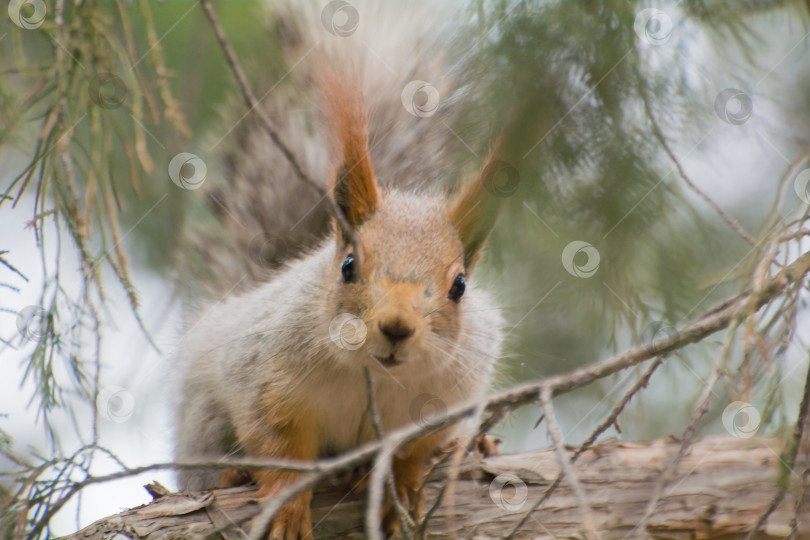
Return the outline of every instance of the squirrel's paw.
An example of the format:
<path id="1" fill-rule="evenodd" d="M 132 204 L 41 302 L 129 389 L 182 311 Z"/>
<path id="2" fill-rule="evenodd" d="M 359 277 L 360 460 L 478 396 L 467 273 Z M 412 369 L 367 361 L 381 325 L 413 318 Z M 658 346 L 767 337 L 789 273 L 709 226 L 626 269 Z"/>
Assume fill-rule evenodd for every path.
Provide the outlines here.
<path id="1" fill-rule="evenodd" d="M 307 492 L 299 495 L 287 502 L 279 511 L 274 519 L 267 537 L 268 540 L 313 540 L 311 521 L 310 502 L 311 504 L 311 494 Z"/>
<path id="2" fill-rule="evenodd" d="M 383 507 L 381 523 L 381 529 L 384 534 L 386 539 L 394 538 L 398 536 L 401 530 L 400 518 L 396 507 L 390 503 L 390 500 L 387 500 Z"/>
<path id="3" fill-rule="evenodd" d="M 498 438 L 493 438 L 486 434 L 482 434 L 476 442 L 476 447 L 475 449 L 481 457 L 486 458 L 500 455 L 500 451 L 499 446 L 502 442 L 502 440 Z"/>
<path id="4" fill-rule="evenodd" d="M 401 508 L 409 515 L 412 523 L 418 523 L 422 513 L 424 504 L 424 491 L 420 489 L 408 489 L 401 485 L 397 485 L 397 491 L 399 496 Z M 381 528 L 386 538 L 394 538 L 398 536 L 401 530 L 401 518 L 395 504 L 391 501 L 390 494 L 386 493 L 385 501 L 382 509 Z"/>
<path id="5" fill-rule="evenodd" d="M 499 445 L 503 442 L 498 438 L 494 438 L 486 434 L 480 434 L 474 441 L 472 448 L 472 454 L 479 458 L 486 458 L 500 455 Z M 452 453 L 458 450 L 462 444 L 466 445 L 467 441 L 457 438 L 453 438 L 440 449 L 443 454 Z"/>
<path id="6" fill-rule="evenodd" d="M 220 477 L 217 487 L 220 488 L 227 488 L 245 485 L 251 482 L 252 478 L 248 472 L 239 470 L 234 468 L 229 468 L 224 470 Z"/>

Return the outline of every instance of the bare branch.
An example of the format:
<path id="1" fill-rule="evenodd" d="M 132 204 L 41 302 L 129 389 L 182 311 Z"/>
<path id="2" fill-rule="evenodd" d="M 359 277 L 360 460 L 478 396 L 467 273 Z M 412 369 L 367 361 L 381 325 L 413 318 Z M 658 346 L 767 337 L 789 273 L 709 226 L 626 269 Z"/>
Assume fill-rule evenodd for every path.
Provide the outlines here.
<path id="1" fill-rule="evenodd" d="M 663 362 L 664 356 L 658 356 L 641 377 L 614 407 L 611 412 L 605 419 L 580 446 L 571 458 L 572 462 L 597 440 L 598 437 L 611 426 L 616 424 L 618 417 L 635 394 L 643 388 L 647 386 L 652 375 Z"/>
<path id="2" fill-rule="evenodd" d="M 370 416 L 373 428 L 378 439 L 383 439 L 384 435 L 382 430 L 382 426 L 376 406 L 376 397 L 372 378 L 368 367 L 364 367 L 364 374 L 366 383 L 367 395 L 367 410 Z M 388 465 L 389 470 L 386 479 L 386 483 L 388 487 L 391 503 L 396 509 L 403 531 L 409 532 L 413 530 L 414 526 L 413 522 L 407 512 L 402 506 L 398 497 L 393 473 L 390 469 L 390 461 Z M 372 522 L 373 516 L 369 511 L 367 518 L 367 522 Z"/>
<path id="3" fill-rule="evenodd" d="M 655 510 L 662 493 L 667 484 L 675 477 L 678 465 L 688 449 L 697 428 L 698 423 L 708 411 L 710 399 L 714 389 L 726 367 L 732 345 L 734 332 L 738 323 L 735 319 L 733 327 L 727 334 L 721 351 L 718 356 L 711 374 L 704 382 L 703 388 L 691 415 L 690 420 L 681 437 L 681 443 L 674 459 L 669 463 L 657 482 L 643 517 L 636 525 L 631 533 L 636 532 L 640 537 L 644 537 L 647 532 L 644 528 Z M 739 312 L 735 312 L 735 318 Z"/>
<path id="4" fill-rule="evenodd" d="M 235 55 L 228 41 L 210 0 L 199 0 L 200 5 L 205 15 L 212 27 L 225 56 L 228 65 L 235 77 L 239 86 L 246 105 L 250 111 L 255 111 L 262 121 L 265 130 L 293 168 L 297 176 L 309 185 L 322 196 L 326 196 L 326 191 L 305 173 L 290 149 L 281 139 L 252 90 L 250 84 Z"/>
<path id="5" fill-rule="evenodd" d="M 679 490 L 665 495 L 649 525 L 657 537 L 718 539 L 739 536 L 750 530 L 777 490 L 774 480 L 779 473 L 780 465 L 777 453 L 783 442 L 767 438 L 740 439 L 728 436 L 697 441 L 685 457 L 677 480 L 688 479 Z M 578 472 L 592 508 L 598 531 L 606 538 L 623 538 L 632 524 L 641 517 L 659 471 L 667 464 L 679 443 L 665 440 L 646 442 L 619 442 L 611 440 L 596 444 L 582 455 Z M 509 472 L 524 483 L 532 500 L 540 496 L 560 468 L 554 449 L 517 454 L 497 456 L 482 460 L 471 457 L 463 463 L 463 470 L 481 471 L 484 477 L 470 476 L 458 478 L 456 509 L 443 504 L 436 513 L 424 538 L 503 538 L 524 513 L 511 506 L 500 506 L 493 500 L 485 479 Z M 134 537 L 133 531 L 148 529 L 154 538 L 218 537 L 212 529 L 229 530 L 228 538 L 246 538 L 234 524 L 250 521 L 257 496 L 256 487 L 238 487 L 202 493 L 166 495 L 142 507 L 105 518 L 70 536 L 69 540 L 108 538 L 118 533 Z M 345 496 L 348 483 L 337 486 L 317 486 L 312 509 L 316 537 L 326 540 L 361 537 L 364 512 L 363 495 Z M 525 528 L 521 537 L 576 538 L 581 534 L 580 514 L 570 484 L 564 483 Z M 798 496 L 790 492 L 768 521 L 769 532 L 779 531 L 781 537 L 791 528 Z M 449 464 L 436 471 L 425 489 L 429 506 L 445 482 Z M 806 538 L 810 531 L 805 502 L 796 526 L 798 538 Z M 797 459 L 797 466 L 805 467 L 810 457 L 805 446 Z M 173 509 L 190 505 L 201 510 L 178 516 Z M 456 527 L 450 527 L 450 516 L 455 516 Z"/>
<path id="6" fill-rule="evenodd" d="M 592 540 L 596 539 L 597 535 L 590 506 L 587 501 L 585 493 L 576 470 L 570 462 L 565 450 L 561 432 L 554 413 L 552 403 L 552 390 L 547 387 L 540 390 L 540 399 L 546 420 L 547 429 L 552 438 L 562 472 L 568 479 L 575 494 L 582 513 L 582 523 L 586 537 Z"/>
<path id="7" fill-rule="evenodd" d="M 602 433 L 617 422 L 618 417 L 635 394 L 641 389 L 647 386 L 652 375 L 663 362 L 664 356 L 658 356 L 641 377 L 623 397 L 606 418 L 578 448 L 570 458 L 571 465 L 593 444 Z M 548 487 L 541 497 L 514 527 L 506 538 L 511 539 L 518 533 L 531 516 L 534 511 L 541 507 L 559 485 L 563 478 L 563 472 L 561 471 L 552 484 Z"/>
<path id="8" fill-rule="evenodd" d="M 668 156 L 675 166 L 679 174 L 691 189 L 708 203 L 722 219 L 728 223 L 732 228 L 739 235 L 747 242 L 752 245 L 756 245 L 756 241 L 743 229 L 739 222 L 729 215 L 712 199 L 692 181 L 685 171 L 679 160 L 669 145 L 664 135 L 659 126 L 653 111 L 647 91 L 647 84 L 637 71 L 638 80 L 640 81 L 642 99 L 647 117 L 650 121 L 654 135 Z"/>
<path id="9" fill-rule="evenodd" d="M 795 465 L 798 452 L 803 440 L 804 430 L 810 418 L 810 366 L 808 368 L 802 400 L 800 405 L 798 417 L 794 427 L 791 443 L 786 446 L 782 453 L 781 460 L 784 465 L 785 474 L 790 474 L 793 470 Z M 753 540 L 754 536 L 772 513 L 778 506 L 784 498 L 788 487 L 787 477 L 783 481 L 778 483 L 779 489 L 768 507 L 758 520 L 756 524 L 746 537 L 746 540 Z M 801 478 L 806 478 L 806 470 L 805 473 Z M 795 518 L 792 526 L 795 528 Z"/>

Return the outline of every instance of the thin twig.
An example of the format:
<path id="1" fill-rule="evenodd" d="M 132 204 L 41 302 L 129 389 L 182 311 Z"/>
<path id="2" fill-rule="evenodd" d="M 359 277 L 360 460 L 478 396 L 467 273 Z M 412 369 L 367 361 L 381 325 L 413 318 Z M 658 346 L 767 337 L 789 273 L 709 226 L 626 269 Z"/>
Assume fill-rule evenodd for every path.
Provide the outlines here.
<path id="1" fill-rule="evenodd" d="M 733 344 L 734 334 L 739 323 L 738 316 L 746 305 L 741 305 L 739 310 L 735 312 L 735 319 L 725 338 L 724 342 L 711 374 L 704 382 L 703 387 L 686 428 L 681 436 L 681 444 L 675 457 L 668 465 L 656 484 L 644 515 L 628 535 L 631 536 L 635 531 L 640 537 L 644 537 L 646 524 L 649 519 L 653 514 L 664 489 L 676 472 L 678 465 L 689 448 L 700 421 L 709 410 L 710 399 L 716 385 L 725 371 Z"/>
<path id="2" fill-rule="evenodd" d="M 599 436 L 617 421 L 618 417 L 635 394 L 641 389 L 647 386 L 652 375 L 663 362 L 665 356 L 658 356 L 641 377 L 623 397 L 601 424 L 592 432 L 590 436 L 581 443 L 570 459 L 571 465 L 594 443 Z M 522 528 L 531 516 L 551 495 L 561 482 L 564 476 L 562 470 L 552 484 L 548 487 L 540 498 L 523 516 L 506 537 L 506 540 L 512 539 Z"/>
<path id="3" fill-rule="evenodd" d="M 446 493 L 447 495 L 448 505 L 451 510 L 447 515 L 447 527 L 450 531 L 455 529 L 455 519 L 452 510 L 455 506 L 455 487 L 463 458 L 465 455 L 474 444 L 478 437 L 482 436 L 484 432 L 478 432 L 473 428 L 467 441 L 459 441 L 458 445 L 450 455 L 450 464 L 445 484 L 445 488 L 437 499 L 437 504 Z M 481 403 L 472 416 L 470 421 L 473 426 L 480 426 L 482 418 L 486 410 L 485 404 Z M 426 516 L 425 527 L 425 531 L 427 525 L 426 521 L 428 516 Z"/>
<path id="4" fill-rule="evenodd" d="M 376 436 L 380 440 L 384 438 L 381 421 L 376 406 L 376 396 L 374 391 L 374 387 L 369 368 L 365 365 L 363 369 L 365 378 L 367 394 L 367 407 Z M 404 532 L 410 535 L 415 526 L 408 513 L 402 506 L 397 493 L 393 472 L 389 470 L 386 480 L 392 504 L 396 510 L 402 527 Z M 367 522 L 371 521 L 373 516 L 367 514 Z"/>
<path id="5" fill-rule="evenodd" d="M 368 494 L 368 503 L 365 518 L 366 534 L 372 540 L 382 540 L 379 518 L 382 514 L 384 494 L 384 486 L 391 473 L 391 468 L 393 456 L 399 446 L 396 442 L 389 439 L 385 439 L 381 441 L 383 445 L 376 457 L 371 473 L 369 481 Z"/>
<path id="6" fill-rule="evenodd" d="M 306 174 L 291 150 L 284 142 L 275 129 L 271 120 L 257 99 L 229 43 L 210 0 L 198 0 L 205 15 L 212 27 L 225 56 L 227 64 L 233 73 L 241 90 L 242 96 L 249 111 L 255 111 L 260 119 L 263 126 L 273 142 L 282 153 L 298 177 L 316 191 L 323 199 L 327 200 L 331 214 L 353 244 L 353 229 L 337 206 L 334 200 L 323 187 Z M 359 253 L 355 246 L 355 257 L 359 257 Z"/>
<path id="7" fill-rule="evenodd" d="M 680 176 L 692 190 L 707 202 L 723 220 L 727 222 L 738 235 L 751 245 L 756 245 L 755 239 L 748 234 L 743 228 L 740 223 L 728 214 L 710 197 L 693 182 L 687 174 L 674 152 L 669 145 L 659 126 L 653 111 L 647 92 L 646 85 L 641 77 L 639 76 L 641 83 L 641 94 L 644 105 L 645 111 L 651 124 L 654 135 L 670 159 L 674 164 Z"/>
<path id="8" fill-rule="evenodd" d="M 575 468 L 570 462 L 565 450 L 563 438 L 552 407 L 552 390 L 547 387 L 540 390 L 540 402 L 546 418 L 547 429 L 553 441 L 561 470 L 568 479 L 582 512 L 582 523 L 585 535 L 588 539 L 595 540 L 597 535 L 591 508 L 587 500 L 585 492 Z"/>
<path id="9" fill-rule="evenodd" d="M 265 129 L 275 144 L 292 167 L 297 176 L 317 191 L 319 195 L 326 196 L 326 190 L 307 175 L 287 145 L 283 142 L 259 103 L 250 86 L 249 82 L 236 57 L 229 43 L 210 0 L 198 0 L 205 15 L 212 27 L 225 56 L 226 62 L 236 78 L 246 105 L 250 111 L 255 111 L 262 121 Z"/>
<path id="10" fill-rule="evenodd" d="M 472 452 L 479 438 L 489 431 L 493 425 L 497 423 L 502 418 L 502 414 L 498 412 L 491 412 L 488 420 L 480 421 L 478 429 L 472 431 L 472 435 L 465 444 L 458 446 L 463 449 L 465 454 Z M 440 507 L 451 483 L 448 481 L 442 484 L 433 503 L 424 516 L 417 532 L 416 538 L 424 538 L 426 534 L 430 519 Z M 447 452 L 431 466 L 426 475 L 426 479 L 430 477 L 439 467 L 443 465 L 449 460 L 456 458 L 456 453 L 460 450 L 456 450 Z M 482 414 L 486 411 L 486 403 L 481 401 L 479 409 L 473 413 L 473 418 L 480 418 Z M 448 521 L 448 528 L 452 528 L 449 519 Z M 473 426 L 479 422 L 473 421 Z"/>
<path id="11" fill-rule="evenodd" d="M 382 429 L 382 426 L 376 406 L 376 399 L 373 382 L 368 366 L 364 366 L 363 369 L 366 385 L 367 397 L 367 410 L 369 414 L 373 428 L 378 439 L 382 439 L 384 437 Z"/>
<path id="12" fill-rule="evenodd" d="M 647 386 L 651 377 L 664 360 L 664 356 L 658 356 L 641 377 L 614 407 L 611 412 L 605 419 L 580 446 L 573 455 L 571 460 L 572 462 L 576 459 L 588 448 L 593 444 L 600 435 L 610 427 L 616 424 L 618 417 L 635 394 L 643 388 Z"/>
<path id="13" fill-rule="evenodd" d="M 800 406 L 798 418 L 794 426 L 791 444 L 787 445 L 779 459 L 784 465 L 784 470 L 786 475 L 793 471 L 797 455 L 803 440 L 804 430 L 810 416 L 810 366 L 808 368 L 802 400 Z M 787 492 L 788 485 L 787 476 L 779 483 L 777 493 L 774 497 L 766 510 L 760 517 L 755 525 L 747 535 L 745 540 L 752 540 L 757 532 L 782 501 Z"/>
<path id="14" fill-rule="evenodd" d="M 795 178 L 799 173 L 810 158 L 810 145 L 805 147 L 798 157 L 795 158 L 788 166 L 780 179 L 780 186 L 768 215 L 771 216 L 771 223 L 766 226 L 766 229 L 773 227 L 782 219 L 779 211 L 782 207 Z"/>
<path id="15" fill-rule="evenodd" d="M 801 484 L 800 491 L 797 497 L 795 506 L 794 515 L 791 521 L 791 531 L 788 537 L 789 540 L 795 540 L 798 529 L 800 511 L 804 506 L 807 493 L 807 488 L 810 483 L 810 466 L 805 468 L 805 469 L 801 477 Z"/>

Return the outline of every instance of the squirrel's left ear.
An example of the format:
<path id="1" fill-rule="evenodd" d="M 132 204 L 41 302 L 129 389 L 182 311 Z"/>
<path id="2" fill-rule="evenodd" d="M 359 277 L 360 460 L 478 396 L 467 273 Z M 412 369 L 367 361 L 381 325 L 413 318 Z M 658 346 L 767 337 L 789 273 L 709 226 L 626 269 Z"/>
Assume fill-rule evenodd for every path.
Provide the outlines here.
<path id="1" fill-rule="evenodd" d="M 464 247 L 464 261 L 465 269 L 469 272 L 480 257 L 480 250 L 496 223 L 505 202 L 505 198 L 496 194 L 493 188 L 492 177 L 505 163 L 490 157 L 482 168 L 474 182 L 463 187 L 461 191 L 452 202 L 449 213 L 450 219 L 460 236 Z"/>
<path id="2" fill-rule="evenodd" d="M 351 227 L 358 227 L 380 207 L 380 192 L 370 159 L 368 144 L 368 127 L 363 97 L 358 84 L 350 86 L 331 72 L 326 71 L 323 92 L 331 125 L 336 162 L 333 171 L 333 196 L 337 206 Z"/>

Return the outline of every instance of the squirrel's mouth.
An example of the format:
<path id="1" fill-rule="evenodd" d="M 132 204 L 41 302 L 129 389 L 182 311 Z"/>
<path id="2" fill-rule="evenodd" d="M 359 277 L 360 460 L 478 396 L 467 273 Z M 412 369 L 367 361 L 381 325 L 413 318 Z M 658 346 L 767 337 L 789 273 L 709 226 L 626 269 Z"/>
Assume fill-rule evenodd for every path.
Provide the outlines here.
<path id="1" fill-rule="evenodd" d="M 396 358 L 394 354 L 390 354 L 390 355 L 386 357 L 381 357 L 373 354 L 374 359 L 378 361 L 383 367 L 390 368 L 394 367 L 401 364 L 402 362 Z"/>

